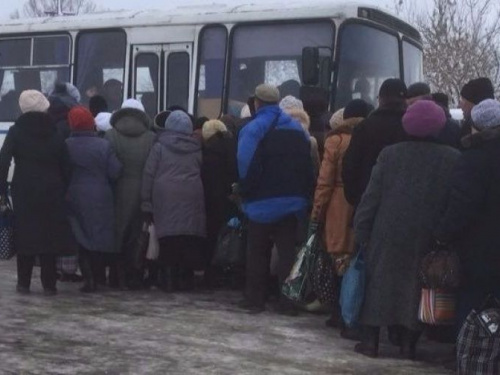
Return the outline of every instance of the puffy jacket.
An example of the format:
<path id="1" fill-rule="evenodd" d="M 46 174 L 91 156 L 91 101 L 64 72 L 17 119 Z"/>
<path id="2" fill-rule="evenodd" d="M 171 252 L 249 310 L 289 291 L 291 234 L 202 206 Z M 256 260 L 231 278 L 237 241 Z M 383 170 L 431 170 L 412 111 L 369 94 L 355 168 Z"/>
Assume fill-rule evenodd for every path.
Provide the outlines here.
<path id="1" fill-rule="evenodd" d="M 261 108 L 254 119 L 240 131 L 238 146 L 238 166 L 243 202 L 243 210 L 250 220 L 262 223 L 273 223 L 291 214 L 305 213 L 311 199 L 314 181 L 309 137 L 299 123 L 286 114 L 276 105 Z"/>

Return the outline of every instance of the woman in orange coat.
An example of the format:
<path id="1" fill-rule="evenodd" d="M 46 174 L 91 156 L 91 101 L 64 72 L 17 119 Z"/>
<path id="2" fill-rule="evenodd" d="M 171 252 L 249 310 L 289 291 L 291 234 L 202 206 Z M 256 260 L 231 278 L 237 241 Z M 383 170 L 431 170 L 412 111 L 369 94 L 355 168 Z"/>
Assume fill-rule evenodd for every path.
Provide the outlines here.
<path id="1" fill-rule="evenodd" d="M 343 157 L 349 145 L 353 128 L 367 117 L 373 107 L 359 98 L 350 102 L 344 110 L 343 119 L 327 136 L 325 143 L 325 148 L 316 188 L 311 217 L 311 223 L 324 223 L 324 238 L 327 252 L 333 256 L 336 274 L 341 277 L 349 264 L 354 245 L 354 238 L 351 225 L 353 213 L 353 207 L 346 201 L 344 193 L 343 182 L 341 177 Z M 337 326 L 339 314 L 338 306 L 331 320 L 326 324 Z"/>

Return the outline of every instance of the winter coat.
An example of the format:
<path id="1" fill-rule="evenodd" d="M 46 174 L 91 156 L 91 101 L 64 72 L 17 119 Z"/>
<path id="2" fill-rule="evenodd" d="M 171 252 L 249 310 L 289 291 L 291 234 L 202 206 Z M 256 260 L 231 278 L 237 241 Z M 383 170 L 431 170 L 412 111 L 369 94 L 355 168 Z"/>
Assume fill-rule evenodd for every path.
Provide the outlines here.
<path id="1" fill-rule="evenodd" d="M 406 109 L 401 105 L 390 105 L 377 109 L 373 112 L 353 130 L 351 141 L 344 157 L 343 162 L 342 178 L 344 183 L 344 190 L 347 201 L 354 207 L 358 205 L 370 179 L 372 169 L 375 164 L 380 153 L 384 148 L 404 140 L 407 138 L 406 134 L 402 126 L 402 118 Z"/>
<path id="2" fill-rule="evenodd" d="M 119 109 L 112 115 L 111 122 L 113 128 L 106 133 L 105 137 L 111 144 L 117 156 L 123 167 L 122 172 L 116 183 L 115 200 L 116 234 L 115 241 L 118 251 L 121 251 L 127 239 L 125 233 L 136 233 L 135 228 L 129 228 L 139 222 L 141 198 L 140 197 L 144 167 L 156 135 L 150 130 L 151 122 L 148 116 L 142 111 L 131 108 Z"/>
<path id="3" fill-rule="evenodd" d="M 352 253 L 354 237 L 351 226 L 353 212 L 353 208 L 345 199 L 342 177 L 342 161 L 351 139 L 351 135 L 353 128 L 363 120 L 362 118 L 354 118 L 343 121 L 327 138 L 325 144 L 325 151 L 316 188 L 313 206 L 312 217 L 312 221 L 322 221 L 325 225 L 325 241 L 327 250 L 330 254 L 339 255 L 344 255 Z"/>
<path id="4" fill-rule="evenodd" d="M 237 213 L 237 209 L 230 200 L 230 196 L 232 193 L 232 184 L 238 181 L 236 158 L 236 144 L 235 140 L 229 132 L 218 132 L 203 143 L 203 161 L 201 171 L 201 175 L 203 183 L 205 199 L 207 223 L 207 234 L 210 239 L 216 238 L 222 226 L 226 223 L 229 218 Z"/>
<path id="5" fill-rule="evenodd" d="M 239 136 L 237 157 L 241 191 L 243 199 L 243 210 L 250 220 L 260 223 L 274 223 L 289 215 L 305 215 L 313 192 L 314 181 L 309 138 L 299 123 L 286 114 L 276 104 L 259 109 L 255 118 L 242 129 Z"/>
<path id="6" fill-rule="evenodd" d="M 77 242 L 86 250 L 102 252 L 115 252 L 115 224 L 114 201 L 112 185 L 121 172 L 121 164 L 118 160 L 108 141 L 98 137 L 95 132 L 75 132 L 66 141 L 72 167 L 72 176 L 67 196 L 70 210 L 70 220 Z"/>
<path id="7" fill-rule="evenodd" d="M 142 211 L 153 213 L 156 231 L 158 238 L 181 235 L 206 237 L 206 220 L 203 187 L 201 176 L 201 167 L 202 161 L 201 142 L 191 135 L 166 130 L 161 133 L 150 154 L 144 170 L 142 192 Z"/>
<path id="8" fill-rule="evenodd" d="M 500 127 L 495 127 L 464 138 L 462 142 L 465 150 L 456 166 L 452 180 L 452 188 L 446 212 L 436 232 L 436 237 L 443 242 L 450 243 L 459 253 L 465 277 L 464 286 L 474 288 L 489 290 L 500 285 L 500 176 Z"/>
<path id="9" fill-rule="evenodd" d="M 421 290 L 419 274 L 422 259 L 431 250 L 432 234 L 444 210 L 450 186 L 452 171 L 460 155 L 458 151 L 450 147 L 420 140 L 402 143 L 388 147 L 381 152 L 368 186 L 357 209 L 354 221 L 355 238 L 358 243 L 369 244 L 366 251 L 367 281 L 361 319 L 361 324 L 373 326 L 401 325 L 411 329 L 417 329 L 419 324 L 417 319 Z"/>
<path id="10" fill-rule="evenodd" d="M 14 229 L 16 249 L 20 255 L 38 255 L 42 254 L 65 255 L 71 255 L 76 249 L 69 222 L 67 218 L 67 209 L 65 201 L 65 195 L 70 176 L 70 169 L 68 153 L 63 139 L 56 129 L 49 115 L 37 112 L 30 112 L 21 116 L 9 130 L 0 153 L 0 193 L 5 196 L 8 184 L 8 172 L 13 158 L 15 166 L 11 189 L 11 193 L 15 215 L 15 224 Z"/>
<path id="11" fill-rule="evenodd" d="M 70 135 L 71 132 L 68 121 L 68 115 L 71 108 L 77 103 L 71 104 L 74 103 L 63 98 L 58 96 L 52 96 L 49 98 L 50 106 L 48 112 L 52 119 L 58 131 L 64 139 L 67 139 Z"/>
<path id="12" fill-rule="evenodd" d="M 459 125 L 457 121 L 451 118 L 448 118 L 445 127 L 441 132 L 438 138 L 442 143 L 457 149 L 461 149 L 460 139 L 461 141 L 461 130 Z"/>

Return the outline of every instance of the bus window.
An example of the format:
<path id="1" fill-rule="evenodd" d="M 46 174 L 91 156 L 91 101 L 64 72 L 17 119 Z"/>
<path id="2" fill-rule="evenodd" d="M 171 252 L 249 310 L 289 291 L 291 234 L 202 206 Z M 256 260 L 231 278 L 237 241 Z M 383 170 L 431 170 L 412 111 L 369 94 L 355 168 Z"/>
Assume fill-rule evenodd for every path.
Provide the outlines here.
<path id="1" fill-rule="evenodd" d="M 147 114 L 152 118 L 154 118 L 158 111 L 158 87 L 159 65 L 159 58 L 157 54 L 153 53 L 139 53 L 136 58 L 135 85 L 135 95 L 137 100 L 141 101 L 145 108 Z"/>
<path id="2" fill-rule="evenodd" d="M 22 91 L 29 89 L 39 90 L 48 95 L 53 91 L 54 83 L 58 80 L 67 82 L 70 78 L 70 36 L 63 35 L 61 36 L 37 36 L 28 38 L 0 40 L 0 121 L 14 121 L 20 114 L 18 104 L 18 98 Z"/>
<path id="3" fill-rule="evenodd" d="M 369 26 L 351 23 L 342 27 L 340 35 L 340 51 L 337 88 L 335 98 L 335 109 L 343 108 L 352 99 L 361 98 L 376 107 L 379 88 L 386 78 L 400 78 L 399 44 L 397 36 Z"/>
<path id="4" fill-rule="evenodd" d="M 227 29 L 223 26 L 209 26 L 202 30 L 200 36 L 200 63 L 198 73 L 198 92 L 196 113 L 198 117 L 205 116 L 209 118 L 216 118 L 220 115 L 222 107 L 222 102 L 227 43 Z"/>
<path id="5" fill-rule="evenodd" d="M 123 85 L 125 68 L 126 46 L 126 35 L 124 31 L 93 31 L 80 33 L 77 40 L 76 71 L 76 84 L 82 95 L 82 100 L 86 105 L 90 98 L 95 95 L 100 94 L 107 100 L 110 112 L 120 108 L 123 98 Z"/>
<path id="6" fill-rule="evenodd" d="M 255 87 L 261 83 L 266 82 L 278 85 L 283 96 L 290 94 L 298 97 L 301 84 L 299 71 L 303 47 L 332 47 L 334 38 L 334 25 L 328 21 L 317 22 L 268 24 L 262 25 L 241 25 L 236 27 L 233 32 L 230 66 L 228 114 L 239 116 L 241 111 L 249 96 L 253 95 Z M 331 59 L 331 53 L 326 49 L 321 53 L 327 53 Z"/>
<path id="7" fill-rule="evenodd" d="M 179 106 L 187 110 L 188 109 L 189 91 L 190 62 L 190 58 L 188 52 L 175 52 L 168 55 L 167 72 L 167 108 L 174 106 Z"/>
<path id="8" fill-rule="evenodd" d="M 423 55 L 422 50 L 407 41 L 403 41 L 403 50 L 404 72 L 405 81 L 407 85 L 422 81 L 423 77 L 422 65 Z"/>

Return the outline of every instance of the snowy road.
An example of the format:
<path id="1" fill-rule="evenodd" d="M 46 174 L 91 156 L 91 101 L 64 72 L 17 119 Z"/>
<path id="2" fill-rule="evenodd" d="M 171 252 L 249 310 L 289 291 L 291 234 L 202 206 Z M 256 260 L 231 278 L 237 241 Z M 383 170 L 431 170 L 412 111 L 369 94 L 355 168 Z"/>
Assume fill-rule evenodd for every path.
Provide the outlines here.
<path id="1" fill-rule="evenodd" d="M 269 313 L 250 315 L 241 312 L 233 306 L 240 294 L 230 292 L 204 293 L 184 295 L 167 295 L 158 291 L 144 292 L 104 292 L 91 296 L 84 296 L 77 292 L 78 284 L 60 284 L 60 295 L 53 297 L 43 297 L 38 279 L 34 283 L 30 297 L 15 294 L 15 262 L 2 262 L 0 266 L 1 279 L 0 286 L 0 374 L 203 374 L 245 374 L 357 374 L 383 375 L 402 374 L 449 374 L 439 363 L 451 350 L 450 346 L 422 343 L 419 349 L 419 357 L 424 363 L 394 360 L 398 351 L 386 345 L 382 347 L 381 359 L 375 360 L 364 359 L 352 351 L 353 343 L 340 338 L 338 332 L 324 327 L 325 317 L 304 314 L 297 318 L 286 318 Z"/>

